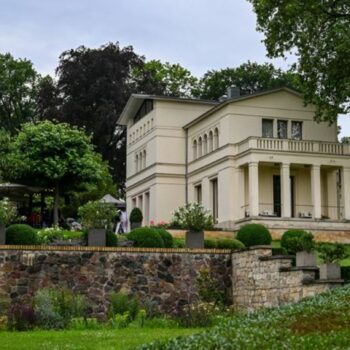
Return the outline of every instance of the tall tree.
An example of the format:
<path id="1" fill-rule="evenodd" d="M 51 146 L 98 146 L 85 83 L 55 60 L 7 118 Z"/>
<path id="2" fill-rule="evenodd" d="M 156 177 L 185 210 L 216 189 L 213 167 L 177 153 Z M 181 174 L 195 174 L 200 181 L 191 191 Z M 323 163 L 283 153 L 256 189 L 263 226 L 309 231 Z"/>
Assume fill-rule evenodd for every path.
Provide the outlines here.
<path id="1" fill-rule="evenodd" d="M 277 1 L 273 0 L 247 0 L 252 3 L 257 16 L 258 30 L 264 33 L 266 37 L 264 41 L 269 57 L 284 57 L 286 53 L 296 53 L 298 60 L 296 67 L 302 77 L 305 102 L 315 104 L 317 108 L 316 118 L 320 120 L 335 121 L 339 113 L 350 112 L 350 0 L 296 0 L 292 1 L 286 0 Z"/>
<path id="2" fill-rule="evenodd" d="M 89 184 L 95 184 L 105 180 L 104 178 L 108 172 L 106 164 L 102 162 L 101 156 L 95 152 L 89 136 L 86 135 L 84 131 L 63 123 L 56 123 L 49 121 L 44 121 L 38 124 L 28 123 L 24 124 L 21 130 L 10 145 L 10 150 L 6 156 L 6 171 L 4 174 L 7 180 L 16 181 L 25 184 L 41 186 L 54 191 L 54 224 L 58 225 L 58 219 L 59 199 L 61 195 L 69 191 L 82 191 L 86 189 Z"/>
<path id="3" fill-rule="evenodd" d="M 196 90 L 198 79 L 192 75 L 190 71 L 178 64 L 172 64 L 168 62 L 164 63 L 158 60 L 150 60 L 140 67 L 137 67 L 134 71 L 134 76 L 138 84 L 139 90 L 147 93 L 160 94 L 178 97 L 191 97 L 194 89 Z"/>
<path id="4" fill-rule="evenodd" d="M 11 54 L 7 53 L 5 54 L 0 54 L 0 127 L 6 130 L 12 134 L 16 133 L 19 129 L 21 124 L 35 119 L 35 100 L 37 91 L 37 87 L 40 77 L 36 71 L 35 71 L 31 62 L 25 59 L 15 59 Z"/>
<path id="5" fill-rule="evenodd" d="M 193 93 L 197 96 L 206 99 L 218 99 L 225 94 L 226 94 L 227 88 L 234 85 L 240 88 L 242 94 L 250 94 L 262 90 L 284 86 L 298 88 L 298 77 L 294 74 L 290 72 L 284 72 L 280 69 L 276 69 L 272 64 L 260 64 L 249 61 L 236 68 L 229 68 L 218 70 L 214 70 L 208 71 L 200 81 L 198 89 Z"/>
<path id="6" fill-rule="evenodd" d="M 57 82 L 47 80 L 42 83 L 38 101 L 38 110 L 42 119 L 54 119 L 84 128 L 88 133 L 92 134 L 92 140 L 103 157 L 113 167 L 113 176 L 116 182 L 123 184 L 125 177 L 125 140 L 126 136 L 124 128 L 116 125 L 117 120 L 131 93 L 137 92 L 137 85 L 131 74 L 134 69 L 143 65 L 144 59 L 136 54 L 131 47 L 120 48 L 118 43 L 110 43 L 97 49 L 91 49 L 83 46 L 63 52 L 60 58 L 59 65 L 56 71 L 57 77 Z"/>

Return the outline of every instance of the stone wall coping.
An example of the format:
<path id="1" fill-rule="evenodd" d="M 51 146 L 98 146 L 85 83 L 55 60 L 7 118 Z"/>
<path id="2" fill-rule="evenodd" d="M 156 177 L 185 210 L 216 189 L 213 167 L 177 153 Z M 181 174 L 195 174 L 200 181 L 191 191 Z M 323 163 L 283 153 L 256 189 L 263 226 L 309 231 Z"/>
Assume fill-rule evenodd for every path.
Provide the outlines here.
<path id="1" fill-rule="evenodd" d="M 232 249 L 201 249 L 179 248 L 147 248 L 125 247 L 104 247 L 82 246 L 58 246 L 36 245 L 0 245 L 0 251 L 8 250 L 13 251 L 53 251 L 92 252 L 108 252 L 131 253 L 168 253 L 191 254 L 221 254 L 226 255 L 232 253 Z"/>
<path id="2" fill-rule="evenodd" d="M 247 249 L 251 250 L 266 249 L 271 249 L 272 251 L 273 247 L 270 245 L 255 245 L 257 246 L 252 246 Z"/>
<path id="3" fill-rule="evenodd" d="M 261 261 L 278 260 L 294 260 L 295 258 L 295 256 L 291 255 L 276 255 L 272 256 L 263 256 L 259 257 L 260 262 Z"/>
<path id="4" fill-rule="evenodd" d="M 291 266 L 293 267 L 280 267 L 279 271 L 282 272 L 299 271 L 317 271 L 320 269 L 316 266 L 309 266 L 295 267 Z"/>
<path id="5" fill-rule="evenodd" d="M 315 280 L 314 284 L 342 284 L 344 283 L 344 279 L 327 280 L 321 279 L 323 280 L 319 279 L 321 280 Z"/>

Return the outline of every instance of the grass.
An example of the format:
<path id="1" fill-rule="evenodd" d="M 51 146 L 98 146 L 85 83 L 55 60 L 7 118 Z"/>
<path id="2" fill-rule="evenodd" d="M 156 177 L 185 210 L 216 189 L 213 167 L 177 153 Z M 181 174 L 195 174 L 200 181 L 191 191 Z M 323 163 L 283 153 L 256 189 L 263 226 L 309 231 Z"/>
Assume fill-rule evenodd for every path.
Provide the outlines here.
<path id="1" fill-rule="evenodd" d="M 288 305 L 284 307 L 261 311 L 248 315 L 237 315 L 223 321 L 215 327 L 204 332 L 175 340 L 170 340 L 163 342 L 156 342 L 152 344 L 143 346 L 141 350 L 199 350 L 203 349 L 228 350 L 242 349 L 246 350 L 265 349 L 291 349 L 306 350 L 315 349 L 319 350 L 338 349 L 350 349 L 350 287 L 343 287 L 302 301 L 296 304 Z"/>
<path id="2" fill-rule="evenodd" d="M 78 350 L 122 350 L 134 349 L 140 345 L 145 343 L 149 343 L 155 340 L 164 340 L 170 338 L 189 335 L 199 331 L 199 329 L 171 328 L 125 328 L 127 329 L 109 330 L 94 330 L 78 331 L 74 330 L 60 331 L 45 331 L 17 332 L 0 332 L 0 348 L 3 350 Z"/>

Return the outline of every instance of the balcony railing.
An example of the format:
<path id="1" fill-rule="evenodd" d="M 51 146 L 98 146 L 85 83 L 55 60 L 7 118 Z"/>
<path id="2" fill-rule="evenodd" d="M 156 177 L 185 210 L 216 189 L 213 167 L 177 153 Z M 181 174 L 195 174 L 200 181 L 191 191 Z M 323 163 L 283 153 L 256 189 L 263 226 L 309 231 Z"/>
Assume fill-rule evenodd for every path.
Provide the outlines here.
<path id="1" fill-rule="evenodd" d="M 240 153 L 252 149 L 275 151 L 299 152 L 312 153 L 319 153 L 337 155 L 350 155 L 350 145 L 348 144 L 335 143 L 318 141 L 296 140 L 285 139 L 265 138 L 251 137 L 242 142 L 238 144 L 238 152 Z"/>

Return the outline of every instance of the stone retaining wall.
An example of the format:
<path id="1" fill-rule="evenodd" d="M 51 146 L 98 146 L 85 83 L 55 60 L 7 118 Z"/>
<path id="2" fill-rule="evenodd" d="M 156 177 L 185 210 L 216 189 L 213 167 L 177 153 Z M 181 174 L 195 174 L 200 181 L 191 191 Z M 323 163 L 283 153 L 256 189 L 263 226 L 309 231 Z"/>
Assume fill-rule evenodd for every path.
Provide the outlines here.
<path id="1" fill-rule="evenodd" d="M 209 268 L 221 282 L 222 288 L 231 290 L 231 255 L 229 250 L 223 252 L 198 250 L 190 253 L 185 249 L 133 249 L 127 248 L 95 249 L 82 246 L 78 251 L 73 247 L 66 248 L 60 247 L 42 247 L 22 248 L 26 250 L 11 250 L 3 246 L 0 250 L 0 297 L 15 301 L 28 301 L 36 291 L 46 287 L 62 286 L 86 295 L 93 307 L 92 315 L 103 318 L 106 313 L 108 306 L 108 294 L 114 291 L 123 291 L 136 294 L 143 300 L 147 299 L 157 303 L 164 312 L 172 312 L 180 305 L 195 299 L 197 295 L 196 277 L 202 268 Z"/>
<path id="2" fill-rule="evenodd" d="M 342 281 L 317 281 L 315 267 L 301 269 L 292 268 L 292 257 L 280 256 L 273 256 L 271 247 L 254 247 L 248 250 L 232 252 L 227 250 L 192 249 L 96 248 L 92 247 L 0 246 L 0 298 L 13 302 L 26 302 L 41 288 L 61 286 L 86 295 L 92 307 L 92 315 L 103 319 L 108 308 L 108 296 L 113 290 L 136 294 L 144 301 L 153 301 L 165 312 L 174 312 L 179 306 L 194 301 L 198 294 L 196 279 L 201 268 L 209 268 L 220 284 L 222 288 L 231 291 L 233 304 L 250 311 L 265 307 L 273 307 L 300 300 L 305 297 L 314 295 L 340 285 Z"/>

